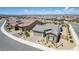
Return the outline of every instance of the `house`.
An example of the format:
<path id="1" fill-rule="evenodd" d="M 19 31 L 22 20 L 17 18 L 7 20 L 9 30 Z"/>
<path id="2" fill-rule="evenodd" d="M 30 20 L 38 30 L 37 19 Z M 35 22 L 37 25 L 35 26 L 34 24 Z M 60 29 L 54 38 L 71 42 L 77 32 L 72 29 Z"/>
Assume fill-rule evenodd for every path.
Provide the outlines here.
<path id="1" fill-rule="evenodd" d="M 21 20 L 22 22 L 22 23 L 18 25 L 20 29 L 21 28 L 24 28 L 26 30 L 30 30 L 37 24 L 42 24 L 42 22 L 41 22 L 36 19 L 25 19 Z"/>
<path id="2" fill-rule="evenodd" d="M 7 20 L 7 24 L 9 24 L 9 27 L 15 28 L 16 31 L 16 27 L 18 31 L 19 29 L 19 27 L 17 28 L 18 25 L 22 23 L 20 19 L 18 19 L 15 17 L 9 17 Z"/>
<path id="3" fill-rule="evenodd" d="M 7 20 L 10 25 L 14 27 L 15 27 L 16 24 L 20 24 L 21 22 L 21 20 L 16 18 L 17 17 L 9 17 L 9 19 Z"/>
<path id="4" fill-rule="evenodd" d="M 56 43 L 59 42 L 60 30 L 61 32 L 60 27 L 59 25 L 51 24 L 47 24 L 45 25 L 37 25 L 32 29 L 34 33 L 35 36 L 46 37 L 47 37 L 47 39 Z"/>
<path id="5" fill-rule="evenodd" d="M 42 24 L 42 22 L 41 22 L 36 19 L 18 19 L 15 17 L 9 17 L 8 22 L 10 25 L 11 26 L 14 28 L 19 30 L 20 29 L 24 30 L 22 29 L 26 30 L 24 29 L 29 30 L 30 30 L 37 24 Z"/>

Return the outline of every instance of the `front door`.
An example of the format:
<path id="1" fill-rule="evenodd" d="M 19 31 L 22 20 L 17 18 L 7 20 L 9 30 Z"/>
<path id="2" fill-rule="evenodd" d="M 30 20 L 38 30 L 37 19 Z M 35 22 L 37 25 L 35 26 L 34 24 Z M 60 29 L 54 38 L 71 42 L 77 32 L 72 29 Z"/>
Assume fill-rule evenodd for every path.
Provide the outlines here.
<path id="1" fill-rule="evenodd" d="M 50 36 L 49 37 L 48 39 L 51 41 L 54 41 L 54 36 L 52 35 Z"/>

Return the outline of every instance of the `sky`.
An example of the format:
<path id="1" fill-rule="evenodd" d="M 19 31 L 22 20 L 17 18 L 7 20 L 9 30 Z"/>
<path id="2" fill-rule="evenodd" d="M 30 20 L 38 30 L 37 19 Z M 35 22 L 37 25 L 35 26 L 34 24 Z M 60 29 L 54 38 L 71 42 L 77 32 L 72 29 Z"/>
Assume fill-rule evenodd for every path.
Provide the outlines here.
<path id="1" fill-rule="evenodd" d="M 10 14 L 8 15 L 12 14 L 10 15 L 14 14 L 18 15 L 23 14 L 79 14 L 79 7 L 0 7 L 0 14 Z"/>

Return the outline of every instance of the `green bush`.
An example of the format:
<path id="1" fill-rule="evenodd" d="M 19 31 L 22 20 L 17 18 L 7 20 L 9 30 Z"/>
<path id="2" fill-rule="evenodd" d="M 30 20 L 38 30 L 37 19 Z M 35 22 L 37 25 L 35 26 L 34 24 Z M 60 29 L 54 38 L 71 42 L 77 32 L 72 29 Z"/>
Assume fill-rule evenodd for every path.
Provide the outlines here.
<path id="1" fill-rule="evenodd" d="M 71 33 L 68 34 L 71 35 Z"/>
<path id="2" fill-rule="evenodd" d="M 48 45 L 49 48 L 52 46 Z"/>
<path id="3" fill-rule="evenodd" d="M 53 47 L 53 45 L 50 46 Z"/>
<path id="4" fill-rule="evenodd" d="M 67 42 L 69 40 L 67 37 Z"/>
<path id="5" fill-rule="evenodd" d="M 53 47 L 53 45 L 48 45 L 49 48 Z"/>

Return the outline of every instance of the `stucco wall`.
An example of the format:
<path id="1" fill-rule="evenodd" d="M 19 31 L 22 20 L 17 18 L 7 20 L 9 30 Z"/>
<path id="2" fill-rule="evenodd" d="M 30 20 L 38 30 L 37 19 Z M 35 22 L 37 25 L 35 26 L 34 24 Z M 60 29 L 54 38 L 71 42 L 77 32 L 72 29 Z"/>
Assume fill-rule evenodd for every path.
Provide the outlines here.
<path id="1" fill-rule="evenodd" d="M 33 32 L 34 36 L 38 36 L 43 37 L 43 33 Z"/>

